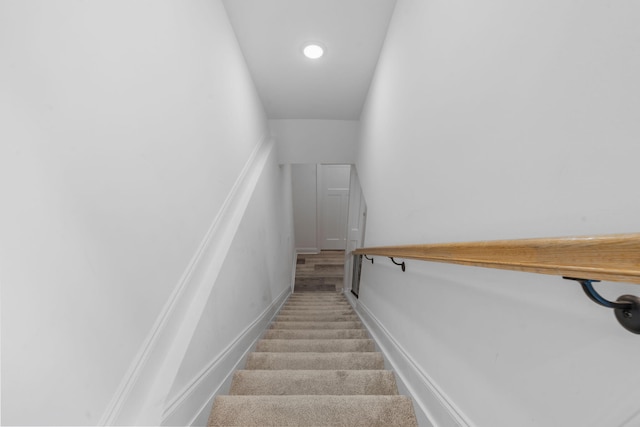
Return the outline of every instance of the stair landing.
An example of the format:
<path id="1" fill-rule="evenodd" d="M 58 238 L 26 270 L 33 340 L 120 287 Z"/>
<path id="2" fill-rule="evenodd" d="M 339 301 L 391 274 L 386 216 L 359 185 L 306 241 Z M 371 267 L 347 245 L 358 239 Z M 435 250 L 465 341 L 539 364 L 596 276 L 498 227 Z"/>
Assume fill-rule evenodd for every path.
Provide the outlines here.
<path id="1" fill-rule="evenodd" d="M 298 254 L 297 259 L 294 292 L 303 292 L 332 291 L 341 292 L 343 288 L 345 251 L 322 251 L 317 254 Z"/>

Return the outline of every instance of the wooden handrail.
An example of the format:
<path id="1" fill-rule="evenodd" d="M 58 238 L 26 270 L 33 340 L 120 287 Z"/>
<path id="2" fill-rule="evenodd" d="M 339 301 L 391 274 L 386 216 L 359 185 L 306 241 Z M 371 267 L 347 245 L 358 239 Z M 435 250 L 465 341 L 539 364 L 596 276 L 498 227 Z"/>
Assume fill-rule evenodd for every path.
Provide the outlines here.
<path id="1" fill-rule="evenodd" d="M 487 241 L 456 243 L 376 247 L 356 249 L 353 253 L 458 264 L 473 266 L 520 271 L 597 280 L 605 280 L 640 284 L 640 233 L 610 235 Z"/>

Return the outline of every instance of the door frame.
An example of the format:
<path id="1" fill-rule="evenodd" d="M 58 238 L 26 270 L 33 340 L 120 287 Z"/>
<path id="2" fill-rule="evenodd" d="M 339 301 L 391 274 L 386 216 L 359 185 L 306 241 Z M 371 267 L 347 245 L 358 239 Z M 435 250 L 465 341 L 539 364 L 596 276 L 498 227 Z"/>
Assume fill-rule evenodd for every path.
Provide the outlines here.
<path id="1" fill-rule="evenodd" d="M 344 287 L 345 291 L 351 291 L 357 298 L 359 293 L 359 283 L 361 263 L 361 257 L 356 257 L 350 254 L 355 248 L 364 246 L 365 235 L 366 231 L 367 207 L 355 165 L 352 165 L 350 180 L 350 190 L 347 238 L 347 247 L 345 253 L 345 266 Z M 354 280 L 358 281 L 355 292 L 354 291 Z M 356 275 L 356 267 L 359 273 Z"/>

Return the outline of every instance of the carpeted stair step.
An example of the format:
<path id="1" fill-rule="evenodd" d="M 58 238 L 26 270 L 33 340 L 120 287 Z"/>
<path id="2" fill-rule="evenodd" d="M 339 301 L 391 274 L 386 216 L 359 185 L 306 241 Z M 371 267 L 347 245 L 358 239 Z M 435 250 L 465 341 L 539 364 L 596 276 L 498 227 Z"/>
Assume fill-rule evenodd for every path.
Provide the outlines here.
<path id="1" fill-rule="evenodd" d="M 301 311 L 304 310 L 327 311 L 352 310 L 352 307 L 347 303 L 331 303 L 327 304 L 319 303 L 310 303 L 288 303 L 283 306 L 281 310 L 297 310 Z"/>
<path id="2" fill-rule="evenodd" d="M 296 292 L 285 304 L 245 362 L 245 369 L 234 373 L 229 396 L 216 396 L 209 420 L 209 426 L 373 426 L 417 426 L 411 399 L 398 394 L 395 378 L 392 372 L 384 370 L 384 360 L 381 353 L 375 351 L 375 343 L 370 338 L 352 307 L 343 295 L 332 292 Z"/>
<path id="3" fill-rule="evenodd" d="M 320 314 L 298 315 L 280 315 L 275 318 L 276 323 L 277 322 L 308 321 L 358 321 L 359 317 L 355 314 L 349 315 L 337 315 L 331 313 L 327 314 Z"/>
<path id="4" fill-rule="evenodd" d="M 229 394 L 234 395 L 397 395 L 397 387 L 394 375 L 391 371 L 379 370 L 295 370 L 285 371 L 263 370 L 241 370 L 234 373 L 231 389 Z"/>
<path id="5" fill-rule="evenodd" d="M 296 293 L 292 294 L 289 298 L 290 301 L 297 300 L 311 299 L 312 300 L 339 300 L 344 301 L 345 299 L 343 295 L 334 293 L 328 293 L 325 295 L 321 295 L 315 296 L 311 295 L 313 292 L 309 293 L 303 294 Z"/>
<path id="6" fill-rule="evenodd" d="M 417 426 L 411 400 L 405 396 L 287 396 L 268 396 L 217 396 L 209 422 L 209 426 L 319 426 L 317 425 L 383 427 L 394 426 Z"/>
<path id="7" fill-rule="evenodd" d="M 350 339 L 369 338 L 368 333 L 363 329 L 268 329 L 263 336 L 263 339 Z"/>
<path id="8" fill-rule="evenodd" d="M 295 289 L 299 290 L 316 291 L 321 291 L 325 290 L 327 291 L 336 289 L 338 285 L 338 281 L 342 284 L 342 279 L 334 279 L 329 283 L 319 283 L 315 282 L 315 279 L 311 279 L 310 283 L 304 279 L 296 280 L 295 285 Z"/>
<path id="9" fill-rule="evenodd" d="M 324 309 L 315 310 L 305 309 L 287 308 L 283 308 L 279 313 L 279 315 L 326 315 L 330 314 L 339 315 L 352 315 L 356 313 L 351 309 Z"/>
<path id="10" fill-rule="evenodd" d="M 281 310 L 287 311 L 308 312 L 325 312 L 348 311 L 353 311 L 349 305 L 343 305 L 339 306 L 333 305 L 322 306 L 314 305 L 293 305 L 291 306 L 283 306 Z"/>
<path id="11" fill-rule="evenodd" d="M 255 352 L 374 352 L 375 348 L 373 340 L 369 339 L 263 339 L 258 342 Z"/>
<path id="12" fill-rule="evenodd" d="M 313 299 L 317 300 L 322 299 L 345 300 L 344 296 L 341 294 L 329 292 L 329 293 L 321 295 L 312 295 L 315 293 L 319 294 L 319 292 L 304 293 L 300 293 L 296 292 L 289 297 L 289 300 L 306 299 Z"/>
<path id="13" fill-rule="evenodd" d="M 381 354 L 377 352 L 293 352 L 286 353 L 271 352 L 254 352 L 249 354 L 246 362 L 245 369 L 268 370 L 345 370 L 349 369 L 360 370 L 384 369 L 384 361 Z"/>
<path id="14" fill-rule="evenodd" d="M 307 321 L 309 322 L 300 321 L 288 322 L 283 321 L 279 322 L 273 322 L 270 329 L 358 329 L 362 328 L 362 324 L 358 321 L 323 322 Z"/>
<path id="15" fill-rule="evenodd" d="M 328 302 L 308 301 L 303 302 L 295 302 L 287 303 L 281 308 L 286 309 L 292 308 L 301 309 L 350 309 L 351 307 L 348 303 L 344 302 Z"/>
<path id="16" fill-rule="evenodd" d="M 291 305 L 295 305 L 300 304 L 298 305 L 312 304 L 331 305 L 335 304 L 344 305 L 348 305 L 347 301 L 343 299 L 336 300 L 324 299 L 317 300 L 313 299 L 300 299 L 296 300 L 288 300 L 285 304 Z"/>

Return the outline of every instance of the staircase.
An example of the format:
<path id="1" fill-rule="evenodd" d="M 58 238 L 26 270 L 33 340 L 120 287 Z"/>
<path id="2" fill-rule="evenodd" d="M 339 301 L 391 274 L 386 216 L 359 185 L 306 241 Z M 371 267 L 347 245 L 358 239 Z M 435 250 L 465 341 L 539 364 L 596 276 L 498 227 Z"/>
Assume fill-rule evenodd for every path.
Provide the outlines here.
<path id="1" fill-rule="evenodd" d="M 235 371 L 229 395 L 216 397 L 209 420 L 209 426 L 396 426 L 418 426 L 410 398 L 399 395 L 393 373 L 385 370 L 382 355 L 374 350 L 374 342 L 370 339 L 344 296 L 335 292 L 305 292 L 292 295 L 247 360 L 245 370 Z"/>

